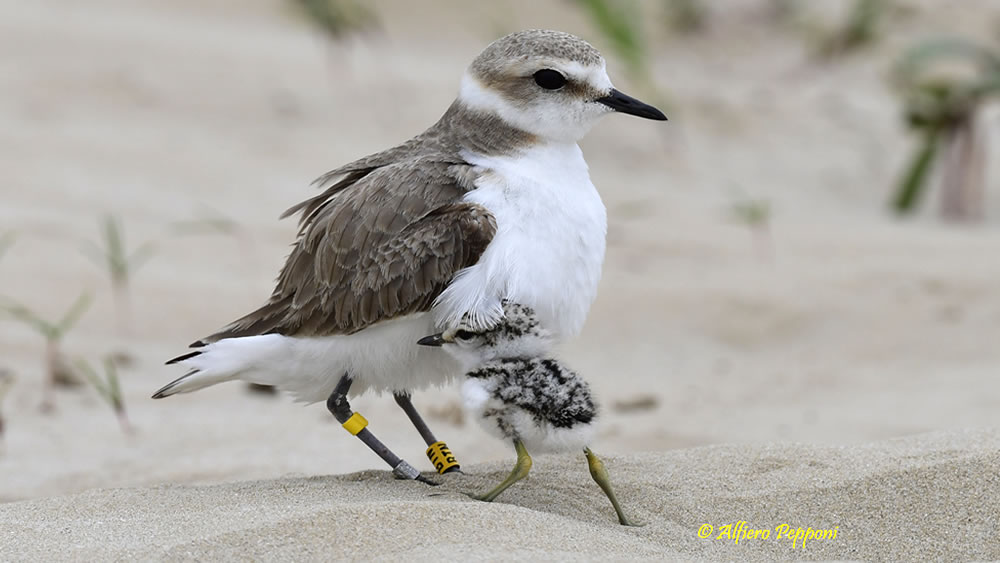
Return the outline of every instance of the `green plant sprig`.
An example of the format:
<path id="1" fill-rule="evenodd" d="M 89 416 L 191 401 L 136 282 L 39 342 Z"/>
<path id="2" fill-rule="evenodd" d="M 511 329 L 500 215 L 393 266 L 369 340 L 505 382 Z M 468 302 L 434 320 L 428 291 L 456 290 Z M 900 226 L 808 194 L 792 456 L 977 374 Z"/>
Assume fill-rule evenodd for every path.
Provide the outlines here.
<path id="1" fill-rule="evenodd" d="M 116 365 L 112 357 L 108 356 L 103 359 L 103 371 L 101 375 L 83 359 L 78 359 L 75 363 L 77 368 L 105 401 L 112 409 L 123 432 L 130 435 L 134 430 L 128 419 L 124 398 Z"/>
<path id="2" fill-rule="evenodd" d="M 113 285 L 125 290 L 133 273 L 153 255 L 155 247 L 152 243 L 147 241 L 131 252 L 127 251 L 124 234 L 117 218 L 112 215 L 107 215 L 102 220 L 101 243 L 85 240 L 81 251 L 97 265 L 106 268 L 109 274 Z"/>
<path id="3" fill-rule="evenodd" d="M 820 43 L 820 55 L 827 57 L 835 57 L 861 48 L 870 45 L 878 40 L 881 28 L 888 12 L 888 0 L 855 0 L 843 24 Z"/>
<path id="4" fill-rule="evenodd" d="M 350 35 L 364 31 L 376 26 L 379 20 L 377 13 L 368 3 L 355 0 L 292 0 L 292 2 L 305 17 L 309 21 L 315 25 L 333 40 L 340 40 Z"/>
<path id="5" fill-rule="evenodd" d="M 0 438 L 3 438 L 5 421 L 3 414 L 2 407 L 3 400 L 12 387 L 15 379 L 14 375 L 6 369 L 0 369 Z"/>
<path id="6" fill-rule="evenodd" d="M 2 258 L 9 250 L 13 245 L 17 239 L 17 235 L 15 231 L 8 231 L 0 235 L 0 258 Z"/>
<path id="7" fill-rule="evenodd" d="M 1000 95 L 1000 53 L 961 38 L 952 37 L 932 39 L 915 45 L 903 53 L 892 68 L 890 82 L 902 99 L 904 119 L 909 128 L 920 135 L 921 139 L 903 172 L 890 202 L 891 207 L 897 214 L 909 214 L 916 210 L 927 188 L 936 162 L 944 160 L 942 188 L 945 193 L 943 214 L 966 219 L 972 212 L 970 198 L 979 195 L 971 190 L 981 187 L 968 184 L 984 163 L 975 157 L 981 153 L 974 130 L 977 115 L 986 100 Z M 935 76 L 932 70 L 948 63 L 962 63 L 974 71 L 968 76 Z M 947 160 L 938 157 L 945 154 L 953 157 Z"/>
<path id="8" fill-rule="evenodd" d="M 54 322 L 47 320 L 25 305 L 6 299 L 4 304 L 0 304 L 0 310 L 12 319 L 27 325 L 44 337 L 49 342 L 58 342 L 72 329 L 92 304 L 92 296 L 89 291 L 84 291 L 77 298 L 60 319 Z"/>

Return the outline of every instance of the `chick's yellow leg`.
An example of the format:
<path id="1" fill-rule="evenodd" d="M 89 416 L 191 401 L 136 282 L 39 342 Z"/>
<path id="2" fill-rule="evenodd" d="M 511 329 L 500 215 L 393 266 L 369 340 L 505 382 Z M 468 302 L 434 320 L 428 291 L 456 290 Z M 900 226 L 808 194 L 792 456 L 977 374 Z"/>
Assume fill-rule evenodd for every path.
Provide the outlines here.
<path id="1" fill-rule="evenodd" d="M 621 525 L 630 526 L 640 526 L 644 525 L 627 519 L 617 499 L 611 486 L 608 473 L 603 463 L 589 448 L 585 448 L 584 452 L 587 458 L 588 463 L 591 476 L 607 496 L 616 512 Z"/>
<path id="2" fill-rule="evenodd" d="M 521 441 L 515 439 L 514 444 L 517 455 L 517 460 L 515 466 L 510 474 L 494 489 L 482 495 L 471 495 L 473 498 L 487 502 L 491 502 L 513 484 L 527 476 L 532 466 L 532 460 L 526 449 Z"/>

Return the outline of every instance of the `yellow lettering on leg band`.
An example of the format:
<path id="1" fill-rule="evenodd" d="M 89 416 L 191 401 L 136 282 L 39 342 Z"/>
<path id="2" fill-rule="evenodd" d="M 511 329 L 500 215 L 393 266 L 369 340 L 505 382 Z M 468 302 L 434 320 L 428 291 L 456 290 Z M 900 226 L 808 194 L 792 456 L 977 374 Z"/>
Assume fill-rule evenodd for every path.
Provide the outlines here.
<path id="1" fill-rule="evenodd" d="M 355 411 L 349 419 L 341 425 L 352 435 L 356 435 L 368 425 L 368 421 L 363 416 L 356 412 Z"/>
<path id="2" fill-rule="evenodd" d="M 453 467 L 460 465 L 444 441 L 438 441 L 428 447 L 426 451 L 426 455 L 439 473 L 442 474 Z"/>

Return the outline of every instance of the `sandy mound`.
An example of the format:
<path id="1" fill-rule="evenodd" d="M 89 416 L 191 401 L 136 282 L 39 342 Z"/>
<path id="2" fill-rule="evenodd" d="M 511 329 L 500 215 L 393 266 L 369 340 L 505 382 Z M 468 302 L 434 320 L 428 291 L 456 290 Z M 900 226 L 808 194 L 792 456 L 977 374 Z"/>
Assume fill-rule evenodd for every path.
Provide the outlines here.
<path id="1" fill-rule="evenodd" d="M 625 509 L 647 526 L 632 529 L 618 526 L 609 505 L 587 475 L 582 456 L 539 456 L 532 476 L 490 505 L 470 500 L 461 492 L 486 488 L 502 478 L 508 467 L 495 463 L 469 467 L 467 475 L 447 476 L 437 488 L 395 480 L 385 471 L 370 471 L 338 476 L 295 478 L 210 485 L 98 490 L 76 495 L 0 505 L 0 527 L 6 540 L 0 548 L 2 560 L 219 559 L 258 559 L 276 560 L 384 558 L 449 559 L 565 559 L 726 559 L 749 560 L 802 559 L 925 560 L 994 559 L 1000 557 L 997 507 L 1000 503 L 1000 433 L 992 430 L 931 434 L 847 448 L 773 444 L 710 447 L 607 459 Z M 787 537 L 800 527 L 837 531 L 837 538 L 793 542 Z M 770 529 L 770 538 L 720 539 L 727 523 L 735 530 Z M 714 527 L 709 539 L 699 539 L 699 529 L 706 523 Z"/>

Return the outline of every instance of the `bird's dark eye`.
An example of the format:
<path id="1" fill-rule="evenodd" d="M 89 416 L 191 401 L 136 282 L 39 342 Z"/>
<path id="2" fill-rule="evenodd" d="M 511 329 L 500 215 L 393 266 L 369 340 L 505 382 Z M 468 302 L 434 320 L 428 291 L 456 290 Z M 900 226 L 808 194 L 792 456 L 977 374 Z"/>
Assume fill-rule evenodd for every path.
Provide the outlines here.
<path id="1" fill-rule="evenodd" d="M 567 82 L 566 77 L 559 72 L 551 69 L 543 69 L 536 72 L 533 76 L 535 81 L 540 87 L 551 90 L 556 90 L 563 87 Z"/>
<path id="2" fill-rule="evenodd" d="M 463 340 L 470 340 L 476 337 L 475 333 L 465 330 L 459 330 L 454 335 L 456 339 Z"/>

